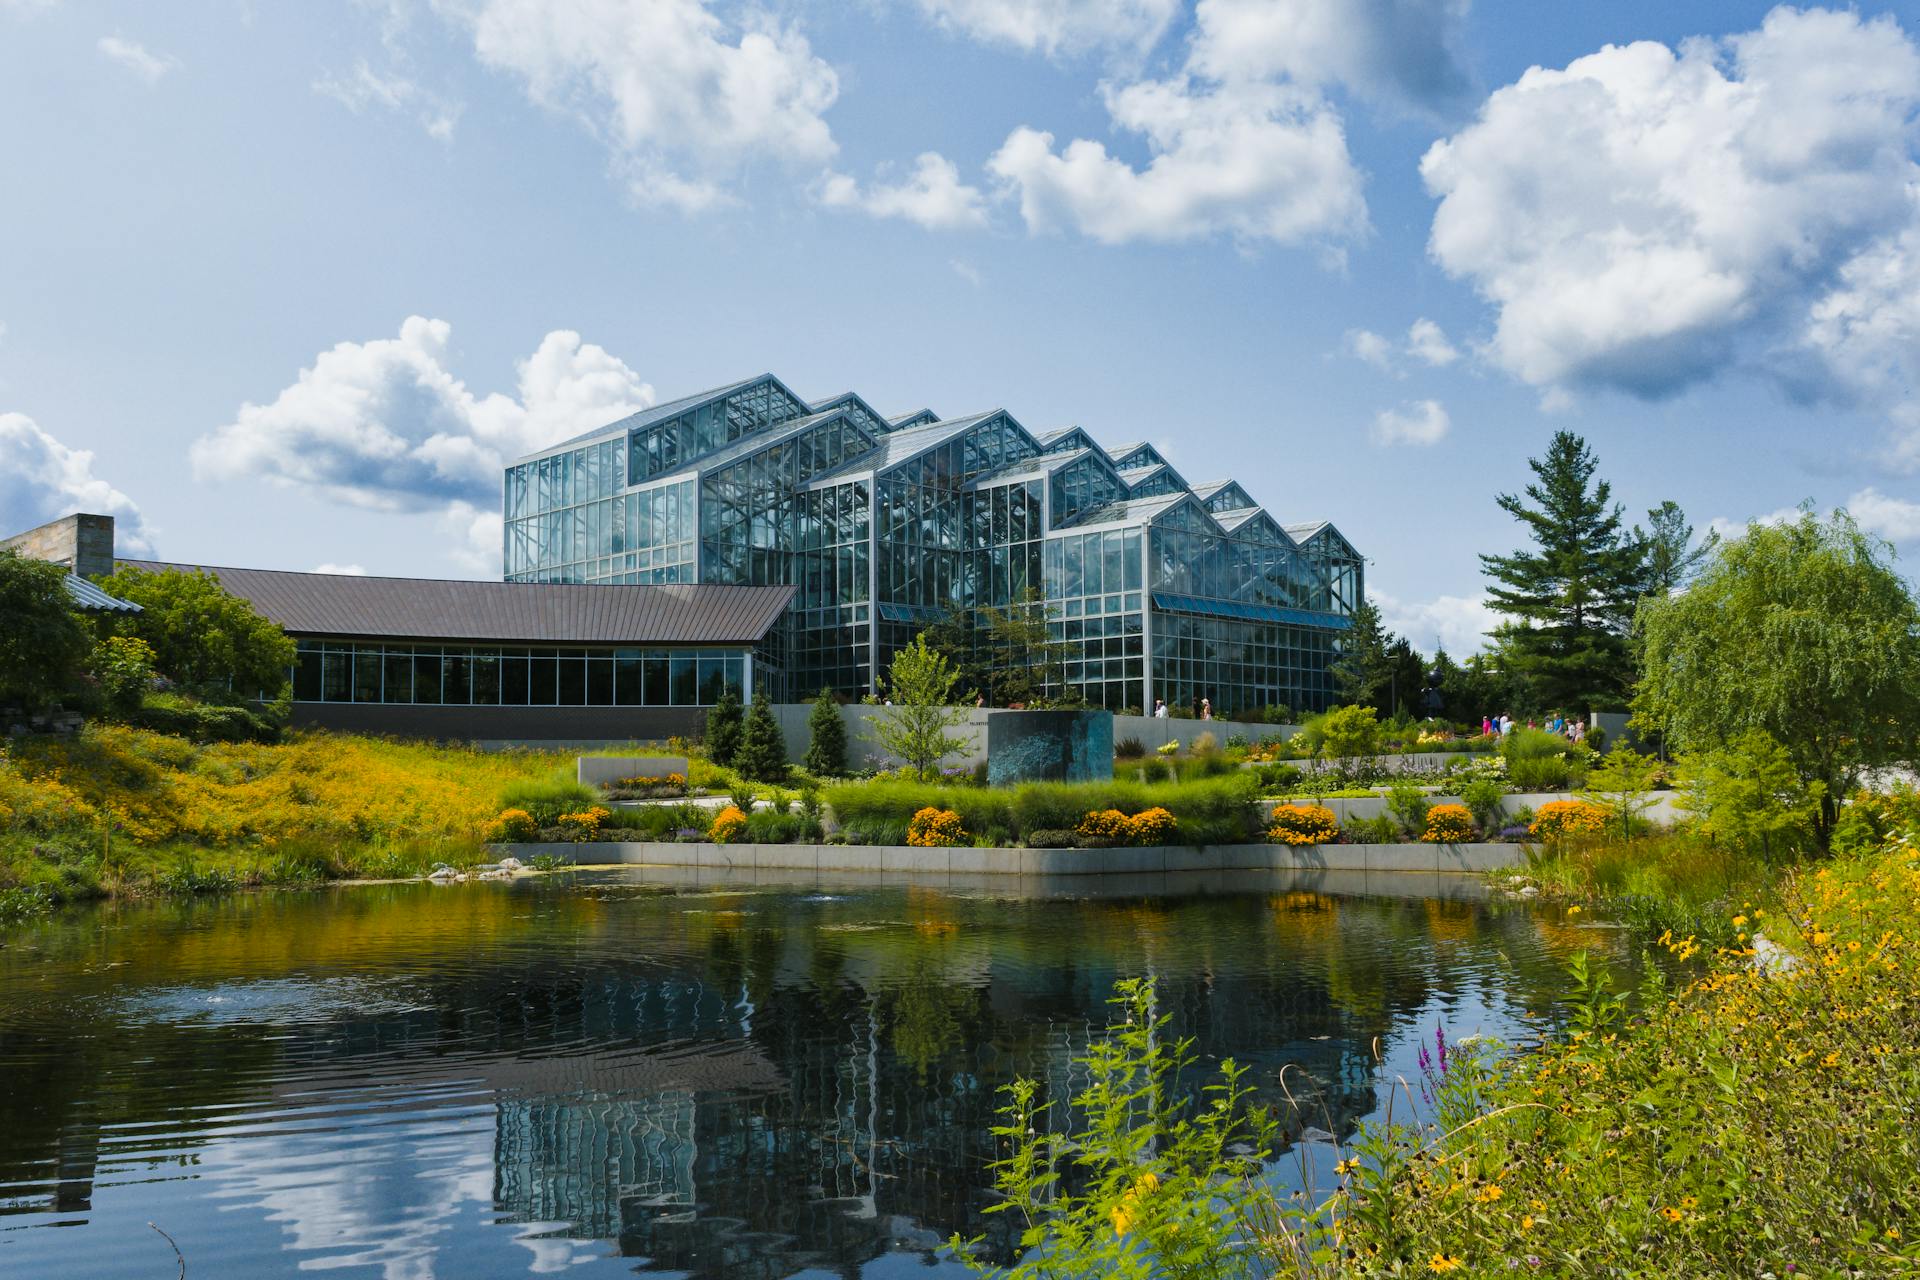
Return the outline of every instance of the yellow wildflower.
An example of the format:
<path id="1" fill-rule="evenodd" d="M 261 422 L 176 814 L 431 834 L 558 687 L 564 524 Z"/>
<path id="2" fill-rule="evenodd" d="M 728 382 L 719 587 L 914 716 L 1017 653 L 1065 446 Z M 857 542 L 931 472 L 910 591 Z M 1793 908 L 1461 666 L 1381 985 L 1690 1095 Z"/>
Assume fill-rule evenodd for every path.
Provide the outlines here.
<path id="1" fill-rule="evenodd" d="M 1459 1258 L 1440 1252 L 1436 1252 L 1429 1261 L 1428 1266 L 1430 1271 L 1438 1273 L 1450 1272 L 1459 1269 L 1463 1264 Z"/>

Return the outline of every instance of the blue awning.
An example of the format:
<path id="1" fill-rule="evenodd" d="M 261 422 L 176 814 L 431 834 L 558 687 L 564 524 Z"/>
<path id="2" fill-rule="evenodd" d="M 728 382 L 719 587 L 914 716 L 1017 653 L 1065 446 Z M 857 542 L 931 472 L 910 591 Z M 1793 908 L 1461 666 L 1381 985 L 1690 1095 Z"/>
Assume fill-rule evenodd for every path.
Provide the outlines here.
<path id="1" fill-rule="evenodd" d="M 1351 627 L 1351 618 L 1335 613 L 1222 600 L 1169 593 L 1153 592 L 1152 597 L 1154 607 L 1161 610 L 1235 619 L 1274 622 L 1343 630 Z"/>

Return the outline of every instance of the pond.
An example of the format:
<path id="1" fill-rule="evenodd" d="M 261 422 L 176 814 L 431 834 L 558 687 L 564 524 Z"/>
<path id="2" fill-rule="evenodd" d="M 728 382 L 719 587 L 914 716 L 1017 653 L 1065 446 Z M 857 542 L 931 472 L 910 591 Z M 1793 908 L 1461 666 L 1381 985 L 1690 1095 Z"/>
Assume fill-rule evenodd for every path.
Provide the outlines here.
<path id="1" fill-rule="evenodd" d="M 1189 897 L 1077 885 L 1071 893 L 1028 899 L 926 886 L 659 888 L 617 871 L 488 884 L 375 886 L 92 909 L 11 932 L 0 958 L 0 1275 L 173 1277 L 175 1241 L 191 1276 L 453 1278 L 534 1274 L 867 1277 L 965 1274 L 934 1255 L 948 1235 L 1002 1231 L 986 1173 L 999 1086 L 1023 1074 L 1064 1095 L 1085 1077 L 1075 1060 L 1104 1022 L 1116 978 L 1153 975 L 1161 1009 L 1211 1063 L 1228 1054 L 1252 1066 L 1266 1099 L 1286 1103 L 1291 1131 L 1348 1133 L 1416 1074 L 1415 1046 L 1435 1031 L 1527 1039 L 1564 987 L 1563 959 L 1584 948 L 1626 959 L 1624 938 L 1442 876 L 1348 882 L 1367 892 L 1329 894 L 1329 879 L 1252 873 Z M 1299 1159 L 1330 1165 L 1325 1143 L 1305 1141 L 1277 1169 L 1297 1179 Z"/>

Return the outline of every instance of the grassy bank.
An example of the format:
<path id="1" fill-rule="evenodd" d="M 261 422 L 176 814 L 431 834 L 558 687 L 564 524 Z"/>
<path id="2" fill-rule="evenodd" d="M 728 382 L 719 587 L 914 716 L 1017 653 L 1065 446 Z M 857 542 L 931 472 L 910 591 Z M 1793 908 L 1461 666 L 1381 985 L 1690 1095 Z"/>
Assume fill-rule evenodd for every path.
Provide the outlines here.
<path id="1" fill-rule="evenodd" d="M 515 783 L 552 778 L 571 762 L 557 755 L 526 752 L 499 753 L 343 735 L 307 734 L 279 744 L 193 743 L 179 737 L 119 726 L 98 726 L 71 738 L 33 738 L 10 743 L 0 757 L 0 890 L 10 911 L 81 897 L 419 874 L 438 861 L 478 860 L 480 827 L 498 812 L 501 792 Z"/>
<path id="2" fill-rule="evenodd" d="M 1755 905 L 1778 910 L 1782 878 L 1794 864 L 1769 860 L 1730 843 L 1716 843 L 1688 831 L 1655 832 L 1627 841 L 1604 835 L 1576 836 L 1537 848 L 1526 869 L 1494 873 L 1496 880 L 1510 888 L 1536 886 L 1544 901 L 1574 907 L 1631 925 L 1649 939 L 1668 931 L 1678 937 L 1692 936 L 1705 945 L 1733 946 L 1739 930 L 1730 924 L 1732 917 Z"/>

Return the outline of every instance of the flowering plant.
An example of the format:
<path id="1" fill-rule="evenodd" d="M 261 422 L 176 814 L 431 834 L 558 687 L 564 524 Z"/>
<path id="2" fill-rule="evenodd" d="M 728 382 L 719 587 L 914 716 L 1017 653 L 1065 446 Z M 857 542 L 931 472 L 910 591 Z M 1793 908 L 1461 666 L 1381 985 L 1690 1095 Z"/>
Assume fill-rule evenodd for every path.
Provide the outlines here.
<path id="1" fill-rule="evenodd" d="M 529 811 L 519 808 L 508 808 L 482 826 L 481 837 L 485 843 L 510 843 L 531 841 L 536 833 L 536 825 Z"/>
<path id="2" fill-rule="evenodd" d="M 1475 829 L 1471 812 L 1466 805 L 1455 803 L 1443 803 L 1431 806 L 1427 812 L 1425 829 L 1421 838 L 1425 842 L 1454 844 L 1471 839 Z"/>
<path id="3" fill-rule="evenodd" d="M 1173 837 L 1177 827 L 1177 819 L 1165 807 L 1153 806 L 1128 819 L 1132 843 L 1143 846 L 1163 845 Z"/>
<path id="4" fill-rule="evenodd" d="M 573 842 L 586 842 L 595 839 L 599 833 L 601 822 L 611 814 L 609 810 L 596 806 L 584 811 L 561 815 L 555 820 L 563 839 Z"/>
<path id="5" fill-rule="evenodd" d="M 1338 835 L 1338 822 L 1331 810 L 1323 805 L 1278 805 L 1271 814 L 1271 825 L 1268 835 L 1270 840 L 1291 845 L 1314 845 L 1332 842 Z"/>
<path id="6" fill-rule="evenodd" d="M 720 810 L 714 819 L 709 834 L 713 842 L 723 844 L 735 842 L 745 831 L 747 826 L 747 816 L 738 806 L 730 804 Z"/>
<path id="7" fill-rule="evenodd" d="M 1556 839 L 1577 834 L 1590 834 L 1603 831 L 1608 815 L 1600 806 L 1581 800 L 1557 800 L 1543 803 L 1536 812 L 1534 820 L 1529 827 L 1529 833 L 1542 839 Z"/>
<path id="8" fill-rule="evenodd" d="M 927 806 L 917 811 L 910 819 L 908 833 L 908 845 L 916 847 L 954 847 L 962 845 L 967 836 L 956 811 Z"/>
<path id="9" fill-rule="evenodd" d="M 1160 745 L 1156 750 L 1159 755 L 1165 757 L 1170 757 L 1179 751 L 1181 744 L 1179 740 L 1174 739 Z"/>
<path id="10" fill-rule="evenodd" d="M 1075 833 L 1082 840 L 1098 842 L 1104 845 L 1115 845 L 1129 842 L 1132 834 L 1130 821 L 1127 815 L 1117 809 L 1111 808 L 1087 813 L 1077 825 Z"/>

